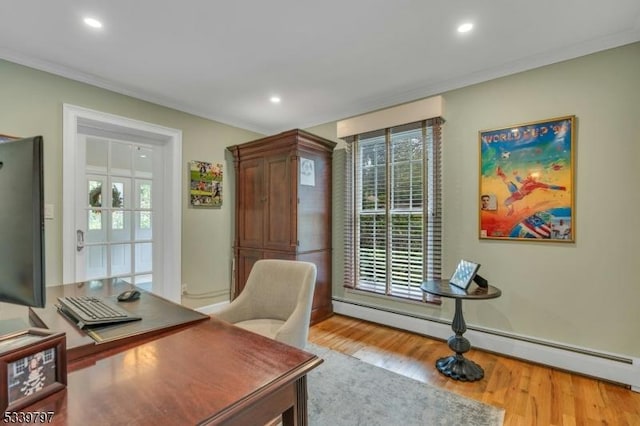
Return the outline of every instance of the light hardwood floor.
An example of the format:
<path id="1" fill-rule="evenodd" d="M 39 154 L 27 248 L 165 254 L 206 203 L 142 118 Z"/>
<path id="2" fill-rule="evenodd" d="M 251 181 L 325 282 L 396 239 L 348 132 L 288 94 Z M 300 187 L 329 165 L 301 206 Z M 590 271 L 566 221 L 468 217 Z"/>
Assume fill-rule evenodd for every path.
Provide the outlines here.
<path id="1" fill-rule="evenodd" d="M 500 408 L 505 409 L 505 425 L 626 425 L 640 426 L 640 393 L 635 393 L 625 387 L 474 349 L 465 354 L 484 368 L 485 376 L 481 381 L 468 383 L 455 381 L 444 376 L 437 371 L 434 364 L 437 359 L 452 354 L 446 342 L 344 316 L 336 315 L 311 327 L 309 341 L 358 358 L 362 360 L 412 378 Z"/>

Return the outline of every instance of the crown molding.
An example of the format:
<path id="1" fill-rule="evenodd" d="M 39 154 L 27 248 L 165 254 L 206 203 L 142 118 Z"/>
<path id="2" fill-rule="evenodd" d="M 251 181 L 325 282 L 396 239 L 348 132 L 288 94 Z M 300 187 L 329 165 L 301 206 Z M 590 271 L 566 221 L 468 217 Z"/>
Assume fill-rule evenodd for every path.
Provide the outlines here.
<path id="1" fill-rule="evenodd" d="M 81 72 L 56 63 L 35 58 L 4 48 L 0 48 L 0 58 L 22 65 L 128 96 L 234 127 L 267 135 L 294 128 L 305 128 L 347 118 L 444 93 L 453 90 L 576 58 L 582 56 L 640 41 L 640 16 L 634 26 L 626 31 L 551 50 L 514 61 L 503 63 L 493 67 L 430 84 L 416 86 L 407 90 L 358 99 L 345 107 L 325 112 L 285 128 L 252 122 L 236 117 L 232 117 L 220 112 L 205 111 L 176 101 L 159 96 L 87 73 Z"/>

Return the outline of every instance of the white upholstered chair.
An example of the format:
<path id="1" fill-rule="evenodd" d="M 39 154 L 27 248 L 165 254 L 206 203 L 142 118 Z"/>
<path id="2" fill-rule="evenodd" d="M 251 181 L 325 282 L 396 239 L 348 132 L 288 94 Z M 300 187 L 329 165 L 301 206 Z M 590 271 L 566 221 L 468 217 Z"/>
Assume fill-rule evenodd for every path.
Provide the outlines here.
<path id="1" fill-rule="evenodd" d="M 307 262 L 287 260 L 265 259 L 256 262 L 252 268 L 244 288 L 237 298 L 215 315 L 221 319 L 235 324 L 240 327 L 299 348 L 305 348 L 308 336 L 312 304 L 317 272 L 315 264 Z"/>

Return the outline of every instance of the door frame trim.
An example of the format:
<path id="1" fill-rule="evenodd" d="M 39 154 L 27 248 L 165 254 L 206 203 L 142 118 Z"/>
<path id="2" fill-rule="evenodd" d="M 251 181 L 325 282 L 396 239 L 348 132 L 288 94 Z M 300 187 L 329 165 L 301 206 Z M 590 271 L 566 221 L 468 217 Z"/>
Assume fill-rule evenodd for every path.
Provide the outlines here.
<path id="1" fill-rule="evenodd" d="M 75 232 L 75 187 L 79 120 L 85 119 L 154 134 L 165 140 L 164 173 L 165 196 L 162 208 L 164 217 L 162 234 L 165 240 L 161 242 L 162 253 L 160 266 L 164 284 L 160 290 L 161 296 L 177 303 L 181 302 L 181 225 L 182 204 L 181 200 L 182 166 L 182 131 L 150 123 L 69 104 L 63 104 L 63 213 L 62 217 L 63 243 L 63 283 L 73 283 L 75 279 L 75 253 L 76 249 Z"/>

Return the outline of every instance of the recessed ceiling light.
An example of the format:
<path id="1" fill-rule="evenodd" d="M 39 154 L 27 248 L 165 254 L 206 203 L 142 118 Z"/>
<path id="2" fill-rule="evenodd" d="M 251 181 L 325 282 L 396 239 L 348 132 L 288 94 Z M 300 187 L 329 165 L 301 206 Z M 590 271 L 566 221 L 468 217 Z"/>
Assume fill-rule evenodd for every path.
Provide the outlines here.
<path id="1" fill-rule="evenodd" d="M 465 33 L 471 31 L 473 27 L 473 24 L 471 23 L 463 23 L 458 27 L 457 31 L 461 33 Z"/>
<path id="2" fill-rule="evenodd" d="M 281 102 L 281 98 L 277 96 L 272 96 L 270 99 L 271 102 L 275 104 L 277 104 Z"/>
<path id="3" fill-rule="evenodd" d="M 84 19 L 84 23 L 89 26 L 93 28 L 102 28 L 103 25 L 102 22 L 101 22 L 96 19 L 89 17 L 85 18 Z"/>

